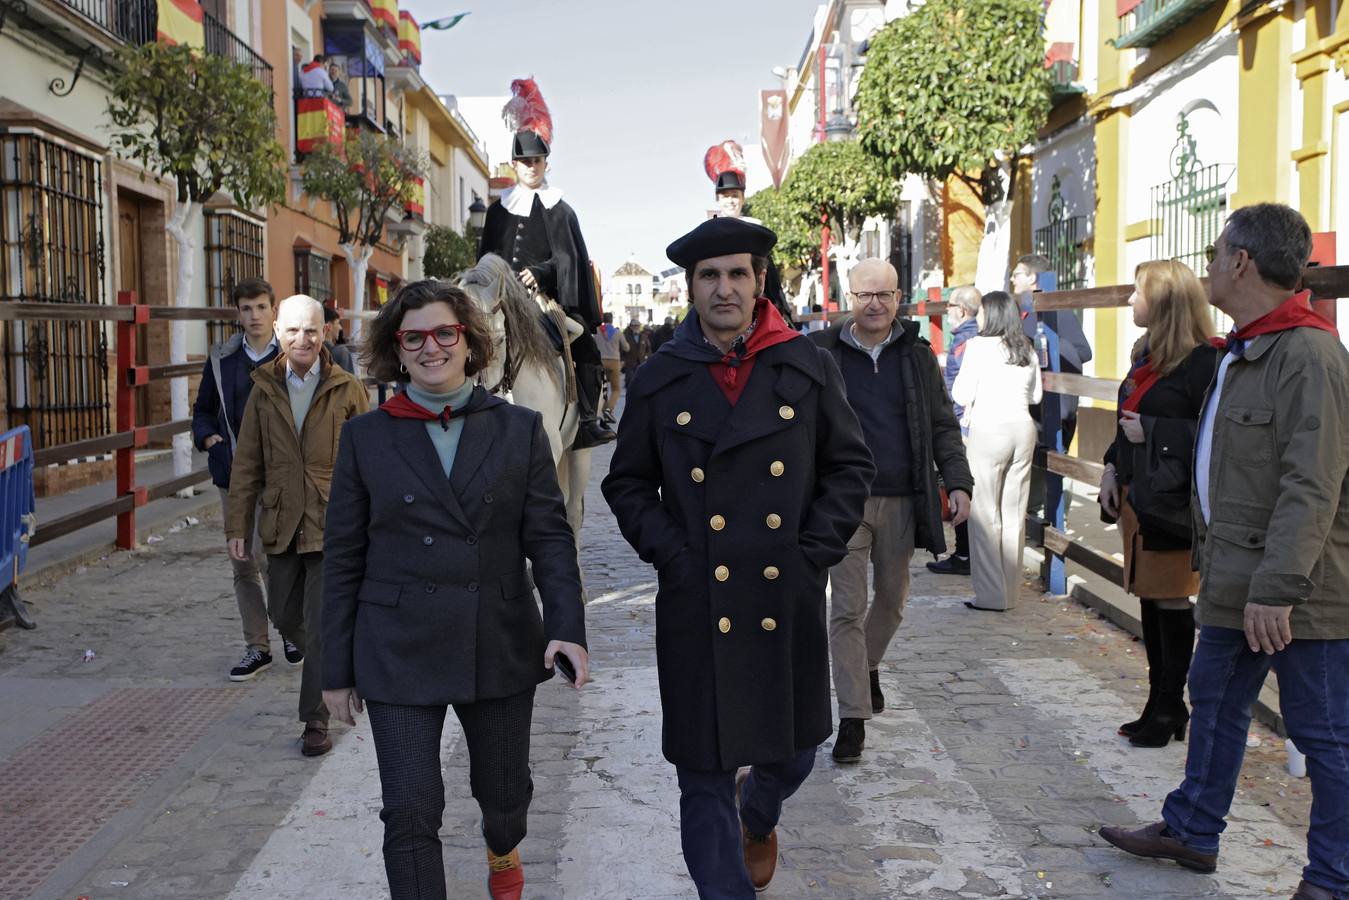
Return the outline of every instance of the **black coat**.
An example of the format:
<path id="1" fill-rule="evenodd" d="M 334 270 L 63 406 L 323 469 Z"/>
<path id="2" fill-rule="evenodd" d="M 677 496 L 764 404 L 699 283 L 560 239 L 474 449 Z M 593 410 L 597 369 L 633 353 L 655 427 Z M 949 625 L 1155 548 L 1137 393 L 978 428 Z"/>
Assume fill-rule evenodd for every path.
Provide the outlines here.
<path id="1" fill-rule="evenodd" d="M 1092 348 L 1075 313 L 1070 310 L 1037 312 L 1027 303 L 1032 302 L 1032 294 L 1023 294 L 1019 301 L 1023 316 L 1023 331 L 1034 343 L 1038 326 L 1042 321 L 1047 332 L 1052 332 L 1058 336 L 1060 373 L 1082 374 L 1084 365 L 1093 358 Z M 1075 430 L 1079 400 L 1076 395 L 1056 395 L 1047 402 L 1058 404 L 1065 448 L 1070 443 Z M 1046 404 L 1042 402 L 1030 408 L 1032 418 L 1038 423 L 1042 423 L 1042 411 Z"/>
<path id="2" fill-rule="evenodd" d="M 197 395 L 193 405 L 192 432 L 194 447 L 204 451 L 204 441 L 215 434 L 224 439 L 206 450 L 213 484 L 223 489 L 229 489 L 235 442 L 238 437 L 248 399 L 253 385 L 252 374 L 257 367 L 274 360 L 277 350 L 272 346 L 259 362 L 254 363 L 243 347 L 243 334 L 239 333 L 212 347 L 205 364 Z M 219 366 L 220 380 L 216 381 L 215 370 Z"/>
<path id="3" fill-rule="evenodd" d="M 448 480 L 422 421 L 395 417 L 377 409 L 348 421 L 342 430 L 327 514 L 324 551 L 323 688 L 354 687 L 363 698 L 399 704 L 436 705 L 515 695 L 551 677 L 542 660 L 548 639 L 586 643 L 577 555 L 540 414 L 488 397 L 479 411 L 468 414 Z M 543 601 L 542 617 L 532 588 L 536 582 Z"/>
<path id="4" fill-rule="evenodd" d="M 505 259 L 517 273 L 527 268 L 532 271 L 543 293 L 557 301 L 566 312 L 576 316 L 592 330 L 600 323 L 600 310 L 588 253 L 575 212 L 565 200 L 560 200 L 550 208 L 545 208 L 541 199 L 535 195 L 529 217 L 514 216 L 497 200 L 488 208 L 479 246 L 479 257 L 491 252 Z"/>
<path id="5" fill-rule="evenodd" d="M 916 517 L 915 546 L 938 555 L 946 551 L 941 504 L 937 476 L 939 472 L 948 491 L 961 490 L 972 496 L 974 485 L 961 434 L 945 384 L 944 377 L 928 342 L 919 336 L 919 325 L 913 321 L 899 320 L 903 332 L 881 352 L 899 354 L 904 392 L 905 415 L 909 428 L 910 457 L 914 462 L 911 485 Z M 842 369 L 842 354 L 863 352 L 846 344 L 841 338 L 843 329 L 852 322 L 849 318 L 825 330 L 811 333 L 808 338 L 829 351 Z"/>
<path id="6" fill-rule="evenodd" d="M 825 588 L 828 568 L 841 560 L 860 519 L 874 469 L 857 419 L 845 401 L 841 376 L 831 357 L 806 340 L 796 338 L 760 352 L 738 403 L 732 408 L 704 364 L 679 357 L 665 348 L 637 370 L 603 492 L 627 541 L 658 571 L 657 656 L 663 715 L 663 750 L 669 762 L 698 770 L 723 771 L 742 765 L 782 761 L 823 741 L 832 730 Z M 675 342 L 700 326 L 691 312 Z"/>

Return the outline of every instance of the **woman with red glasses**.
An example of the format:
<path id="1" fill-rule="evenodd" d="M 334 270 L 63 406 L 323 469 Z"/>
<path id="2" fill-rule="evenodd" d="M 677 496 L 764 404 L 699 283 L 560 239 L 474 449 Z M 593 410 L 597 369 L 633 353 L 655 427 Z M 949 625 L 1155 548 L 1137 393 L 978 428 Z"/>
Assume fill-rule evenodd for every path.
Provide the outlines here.
<path id="1" fill-rule="evenodd" d="M 334 718 L 350 725 L 367 705 L 382 785 L 385 867 L 393 900 L 447 896 L 439 832 L 444 806 L 440 745 L 446 710 L 453 705 L 469 750 L 471 792 L 480 805 L 489 866 L 488 891 L 495 900 L 519 900 L 524 881 L 519 852 L 532 792 L 528 743 L 535 688 L 557 669 L 578 688 L 589 678 L 577 553 L 539 414 L 491 396 L 471 378 L 489 362 L 493 347 L 482 318 L 465 292 L 444 282 L 428 280 L 408 284 L 381 310 L 370 326 L 362 360 L 377 381 L 400 381 L 406 388 L 376 410 L 351 420 L 343 430 L 331 490 L 325 547 L 323 696 Z"/>

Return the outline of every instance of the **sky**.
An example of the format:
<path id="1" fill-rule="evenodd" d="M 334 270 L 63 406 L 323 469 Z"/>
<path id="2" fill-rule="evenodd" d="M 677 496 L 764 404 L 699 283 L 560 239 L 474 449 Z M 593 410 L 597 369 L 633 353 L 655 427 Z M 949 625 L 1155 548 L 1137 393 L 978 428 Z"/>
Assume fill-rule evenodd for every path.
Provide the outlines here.
<path id="1" fill-rule="evenodd" d="M 422 75 L 437 93 L 465 96 L 507 95 L 512 78 L 534 76 L 551 110 L 555 129 L 549 178 L 576 211 L 591 254 L 607 277 L 631 256 L 655 273 L 672 266 L 663 250 L 674 239 L 700 223 L 715 204 L 713 188 L 701 165 L 707 148 L 726 139 L 759 144 L 758 91 L 782 86 L 772 68 L 796 66 L 809 38 L 818 0 L 399 0 L 420 22 L 465 11 L 472 13 L 450 31 L 423 31 Z"/>

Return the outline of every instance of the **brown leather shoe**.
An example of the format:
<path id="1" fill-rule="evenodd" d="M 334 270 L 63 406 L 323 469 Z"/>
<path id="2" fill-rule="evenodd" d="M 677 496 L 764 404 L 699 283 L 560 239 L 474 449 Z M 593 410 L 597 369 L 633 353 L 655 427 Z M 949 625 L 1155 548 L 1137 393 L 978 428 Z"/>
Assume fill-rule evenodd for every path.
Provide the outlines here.
<path id="1" fill-rule="evenodd" d="M 1336 900 L 1334 892 L 1326 888 L 1311 883 L 1305 880 L 1301 880 L 1296 891 L 1291 900 Z"/>
<path id="2" fill-rule="evenodd" d="M 327 723 L 319 720 L 308 721 L 303 732 L 301 751 L 303 755 L 312 757 L 325 754 L 332 749 L 332 743 L 329 737 Z"/>
<path id="3" fill-rule="evenodd" d="M 1170 833 L 1165 822 L 1161 821 L 1136 830 L 1128 830 L 1121 827 L 1111 826 L 1102 827 L 1099 832 L 1100 836 L 1113 845 L 1136 856 L 1172 860 L 1185 868 L 1205 873 L 1216 871 L 1217 854 L 1203 853 L 1189 848 Z"/>
<path id="4" fill-rule="evenodd" d="M 775 829 L 765 836 L 752 835 L 742 824 L 742 835 L 746 866 L 753 886 L 756 892 L 761 892 L 767 889 L 774 875 L 778 858 L 778 844 Z"/>

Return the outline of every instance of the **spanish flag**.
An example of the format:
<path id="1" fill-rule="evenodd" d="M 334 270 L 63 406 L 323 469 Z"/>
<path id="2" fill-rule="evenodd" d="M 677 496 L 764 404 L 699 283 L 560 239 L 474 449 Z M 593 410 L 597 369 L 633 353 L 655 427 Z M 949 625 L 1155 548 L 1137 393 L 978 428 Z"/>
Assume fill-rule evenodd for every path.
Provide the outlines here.
<path id="1" fill-rule="evenodd" d="M 157 0 L 157 37 L 160 42 L 170 44 L 181 44 L 205 49 L 204 29 L 204 12 L 198 0 Z"/>
<path id="2" fill-rule="evenodd" d="M 375 287 L 374 296 L 376 308 L 380 308 L 386 304 L 388 300 L 389 282 L 383 276 L 375 275 L 374 280 Z"/>
<path id="3" fill-rule="evenodd" d="M 399 13 L 397 0 L 368 0 L 376 20 L 382 23 L 396 35 L 399 31 Z"/>
<path id="4" fill-rule="evenodd" d="M 303 153 L 309 153 L 325 142 L 341 146 L 343 139 L 343 132 L 345 121 L 345 114 L 333 101 L 323 97 L 303 97 L 296 100 L 296 151 Z"/>
<path id="5" fill-rule="evenodd" d="M 399 45 L 406 59 L 410 60 L 415 64 L 419 65 L 422 59 L 420 29 L 412 14 L 405 10 L 399 12 Z"/>
<path id="6" fill-rule="evenodd" d="M 414 181 L 411 192 L 411 196 L 405 206 L 406 211 L 411 214 L 421 218 L 424 214 L 425 195 L 424 180 L 422 177 L 417 177 Z"/>

